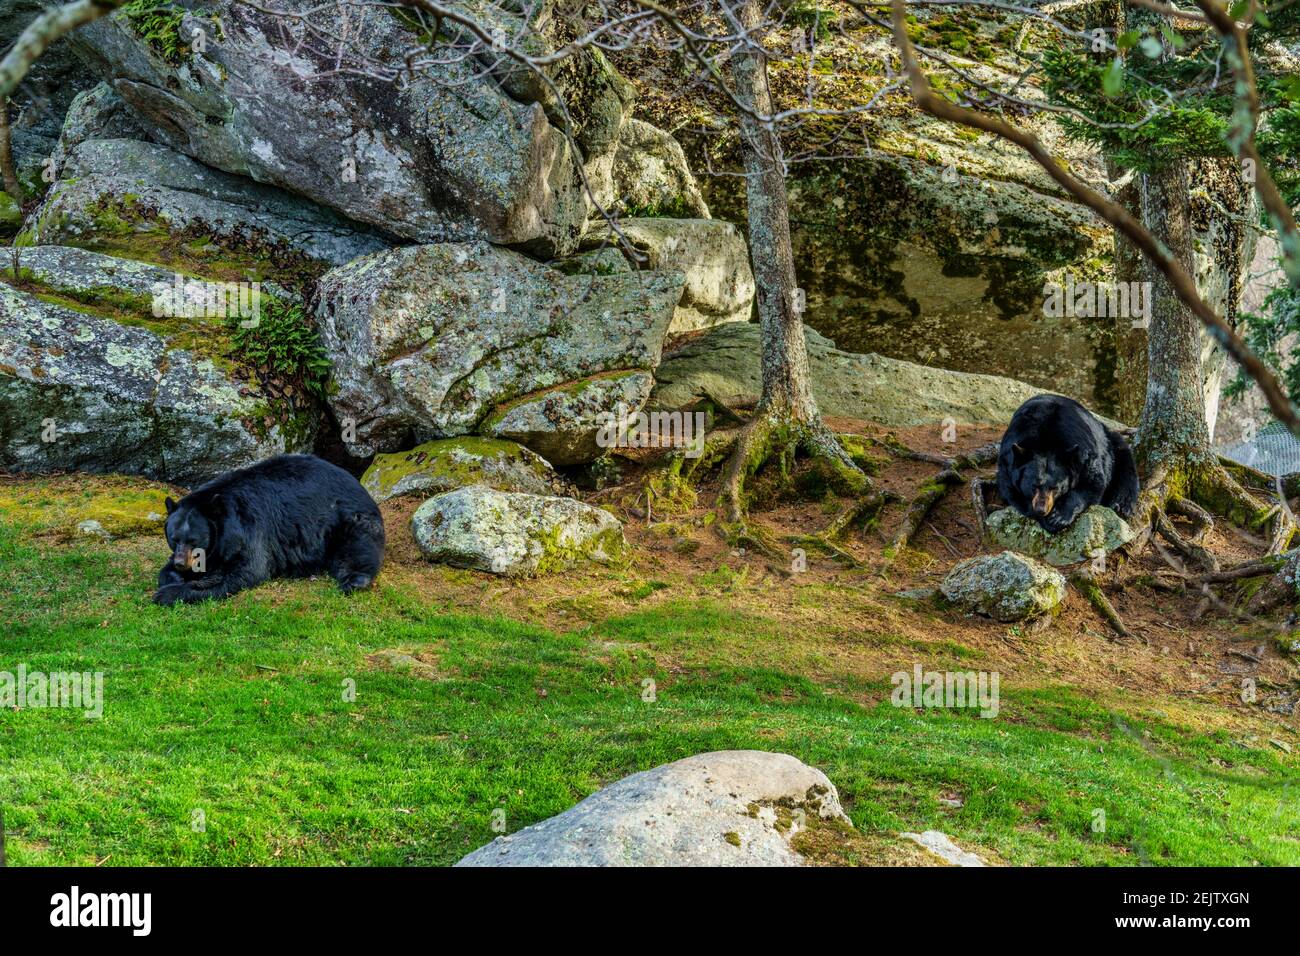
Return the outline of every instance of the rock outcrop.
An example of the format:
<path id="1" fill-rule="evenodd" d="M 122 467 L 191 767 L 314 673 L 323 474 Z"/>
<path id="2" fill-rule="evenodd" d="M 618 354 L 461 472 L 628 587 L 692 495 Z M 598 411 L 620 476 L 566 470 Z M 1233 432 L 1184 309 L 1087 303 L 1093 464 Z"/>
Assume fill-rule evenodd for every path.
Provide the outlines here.
<path id="1" fill-rule="evenodd" d="M 316 320 L 334 365 L 335 391 L 329 398 L 339 420 L 353 423 L 349 449 L 358 455 L 401 449 L 413 435 L 417 441 L 472 433 L 493 408 L 526 395 L 603 372 L 653 370 L 659 363 L 664 337 L 682 290 L 682 276 L 675 273 L 643 273 L 593 277 L 565 275 L 514 252 L 480 242 L 406 247 L 364 257 L 326 274 L 320 279 Z"/>
<path id="2" fill-rule="evenodd" d="M 592 230 L 582 244 L 584 249 L 622 248 L 625 241 L 633 247 L 626 268 L 681 272 L 685 277 L 685 287 L 669 330 L 671 334 L 692 331 L 723 323 L 749 321 L 756 287 L 751 269 L 748 246 L 742 234 L 732 223 L 712 219 L 630 218 L 619 220 L 618 227 L 621 238 L 607 225 Z"/>
<path id="3" fill-rule="evenodd" d="M 72 245 L 178 265 L 193 270 L 229 274 L 231 270 L 247 270 L 257 279 L 276 277 L 287 283 L 303 279 L 364 254 L 388 247 L 391 240 L 300 197 L 204 166 L 166 147 L 129 139 L 88 140 L 72 146 L 65 157 L 60 180 L 50 189 L 21 242 Z"/>
<path id="4" fill-rule="evenodd" d="M 822 414 L 872 420 L 891 427 L 909 427 L 951 419 L 957 423 L 1005 423 L 1024 400 L 1042 391 L 1012 379 L 938 369 L 873 354 L 855 354 L 836 349 L 833 342 L 805 326 L 813 391 Z M 753 406 L 761 394 L 760 331 L 756 323 L 730 323 L 707 330 L 664 357 L 656 373 L 657 386 L 647 407 L 666 410 L 685 408 L 710 398 L 732 408 Z"/>
<path id="5" fill-rule="evenodd" d="M 629 215 L 676 216 L 688 218 L 710 218 L 709 209 L 692 174 L 681 146 L 672 135 L 640 119 L 629 119 L 622 128 L 613 162 L 612 175 L 616 207 Z"/>
<path id="6" fill-rule="evenodd" d="M 177 345 L 214 338 L 214 329 L 178 329 L 175 336 L 104 316 L 47 301 L 6 285 L 0 285 L 0 469 L 10 472 L 88 471 L 140 474 L 186 485 L 284 451 L 296 450 L 281 425 L 271 420 L 266 397 L 251 383 L 242 380 L 223 356 Z M 150 267 L 121 263 L 121 276 Z M 310 438 L 310 427 L 296 431 L 297 439 Z"/>
<path id="7" fill-rule="evenodd" d="M 603 428 L 607 430 L 611 415 L 616 422 L 641 410 L 651 393 L 653 378 L 649 372 L 616 372 L 579 381 L 537 395 L 527 396 L 495 412 L 486 420 L 481 429 L 484 434 L 521 443 L 556 465 L 572 465 L 591 462 L 608 450 L 599 444 Z"/>
<path id="8" fill-rule="evenodd" d="M 231 0 L 183 0 L 169 28 L 182 40 L 172 49 L 128 9 L 88 25 L 77 33 L 77 51 L 152 128 L 158 140 L 210 166 L 291 191 L 397 236 L 424 242 L 481 239 L 528 247 L 546 256 L 574 250 L 588 214 L 578 172 L 583 158 L 547 117 L 545 103 L 530 99 L 527 80 L 501 85 L 472 57 L 427 58 L 419 71 L 406 69 L 406 55 L 423 52 L 421 22 L 387 8 L 358 4 L 321 6 L 304 0 L 287 0 L 281 8 L 300 17 L 288 32 L 282 19 Z M 605 136 L 606 106 L 591 109 L 578 133 L 593 146 Z M 335 25 L 346 15 L 350 43 L 342 64 L 336 61 Z M 204 38 L 202 53 L 187 41 L 198 30 Z M 600 103 L 619 96 L 601 89 Z"/>

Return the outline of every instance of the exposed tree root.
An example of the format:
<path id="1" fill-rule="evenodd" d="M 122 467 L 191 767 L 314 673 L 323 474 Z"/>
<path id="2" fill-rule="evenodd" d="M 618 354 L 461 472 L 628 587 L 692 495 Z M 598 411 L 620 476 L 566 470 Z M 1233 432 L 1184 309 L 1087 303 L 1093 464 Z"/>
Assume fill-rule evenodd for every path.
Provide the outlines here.
<path id="1" fill-rule="evenodd" d="M 1258 615 L 1288 605 L 1294 610 L 1300 603 L 1300 550 L 1296 550 L 1282 565 L 1264 585 L 1252 596 L 1247 605 L 1247 613 Z"/>
<path id="2" fill-rule="evenodd" d="M 1165 511 L 1157 511 L 1155 518 L 1157 530 L 1162 538 L 1166 541 L 1188 562 L 1205 571 L 1213 572 L 1219 570 L 1218 560 L 1209 550 L 1191 540 L 1186 539 L 1177 532 Z"/>
<path id="3" fill-rule="evenodd" d="M 840 491 L 857 496 L 876 497 L 874 486 L 867 474 L 856 464 L 834 434 L 820 421 L 802 422 L 778 411 L 760 409 L 741 431 L 725 467 L 718 499 L 718 505 L 729 540 L 752 539 L 761 540 L 763 536 L 749 527 L 746 519 L 745 482 L 773 460 L 780 466 L 783 481 L 788 483 L 796 454 L 801 451 L 829 469 L 831 479 Z"/>
<path id="4" fill-rule="evenodd" d="M 974 478 L 971 483 L 973 509 L 975 513 L 978 533 L 981 542 L 987 537 L 988 497 L 990 491 L 996 490 L 996 483 L 982 478 Z"/>
<path id="5" fill-rule="evenodd" d="M 922 485 L 917 495 L 912 499 L 900 525 L 885 553 L 888 562 L 892 564 L 903 552 L 920 529 L 923 522 L 937 503 L 941 500 L 951 487 L 962 483 L 964 479 L 955 468 L 946 467 L 933 478 Z"/>
<path id="6" fill-rule="evenodd" d="M 1069 580 L 1088 601 L 1114 632 L 1124 638 L 1134 638 L 1105 594 L 1097 577 L 1087 568 L 1079 568 L 1071 573 Z"/>
<path id="7" fill-rule="evenodd" d="M 1166 507 L 1167 512 L 1179 515 L 1189 520 L 1193 525 L 1193 530 L 1188 540 L 1199 545 L 1214 527 L 1214 520 L 1212 515 L 1196 503 L 1185 498 L 1174 496 L 1168 500 Z"/>

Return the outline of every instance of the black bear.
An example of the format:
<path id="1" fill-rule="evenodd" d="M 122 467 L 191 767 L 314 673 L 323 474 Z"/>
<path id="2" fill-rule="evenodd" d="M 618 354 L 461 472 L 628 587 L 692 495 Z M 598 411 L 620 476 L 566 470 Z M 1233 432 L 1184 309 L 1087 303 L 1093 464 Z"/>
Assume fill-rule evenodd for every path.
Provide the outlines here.
<path id="1" fill-rule="evenodd" d="M 1021 514 L 1035 519 L 1049 534 L 1065 530 L 1090 504 L 1106 505 L 1125 517 L 1130 516 L 1137 502 L 1140 484 L 1132 453 L 1124 437 L 1106 427 L 1077 401 L 1057 395 L 1040 395 L 1026 401 L 1017 409 L 1001 441 L 997 472 L 998 491 L 1004 500 Z"/>
<path id="2" fill-rule="evenodd" d="M 162 605 L 225 597 L 274 577 L 301 577 L 320 572 L 329 572 L 346 594 L 371 584 L 383 561 L 385 531 L 378 507 L 357 480 L 343 469 L 310 455 L 282 455 L 218 476 L 184 497 L 178 504 L 167 497 L 166 538 L 173 554 L 160 573 L 154 601 Z"/>

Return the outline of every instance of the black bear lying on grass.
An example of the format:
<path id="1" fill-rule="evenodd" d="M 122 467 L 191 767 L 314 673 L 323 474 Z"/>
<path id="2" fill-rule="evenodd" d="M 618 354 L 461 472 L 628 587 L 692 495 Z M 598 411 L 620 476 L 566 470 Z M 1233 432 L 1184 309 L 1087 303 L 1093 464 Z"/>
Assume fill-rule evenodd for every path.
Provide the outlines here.
<path id="1" fill-rule="evenodd" d="M 160 572 L 155 602 L 162 605 L 225 597 L 274 577 L 304 577 L 321 571 L 331 574 L 345 594 L 369 585 L 381 568 L 385 543 L 384 525 L 377 506 L 357 480 L 342 469 L 310 455 L 283 455 L 225 474 L 199 487 L 177 503 L 168 497 L 165 534 L 173 555 Z"/>
<path id="2" fill-rule="evenodd" d="M 1020 513 L 1036 520 L 1049 534 L 1066 530 L 1087 507 L 1097 503 L 1111 508 L 1123 517 L 1130 516 L 1137 502 L 1140 484 L 1132 453 L 1124 437 L 1106 427 L 1079 403 L 1058 395 L 1040 395 L 1026 401 L 1017 409 L 1001 442 L 997 473 L 998 490 L 1002 498 Z"/>

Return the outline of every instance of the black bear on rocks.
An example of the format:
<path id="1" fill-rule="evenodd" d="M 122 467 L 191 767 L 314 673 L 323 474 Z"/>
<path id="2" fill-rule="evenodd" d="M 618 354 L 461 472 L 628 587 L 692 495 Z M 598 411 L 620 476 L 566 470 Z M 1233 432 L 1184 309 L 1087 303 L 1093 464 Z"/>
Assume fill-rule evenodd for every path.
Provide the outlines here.
<path id="1" fill-rule="evenodd" d="M 345 594 L 370 585 L 381 567 L 386 536 L 379 508 L 356 479 L 341 468 L 310 455 L 283 455 L 225 474 L 199 487 L 177 503 L 167 498 L 166 540 L 174 553 L 159 575 L 155 602 L 162 605 L 226 597 L 275 577 L 302 577 L 321 572 L 331 574 Z"/>
<path id="2" fill-rule="evenodd" d="M 1106 427 L 1078 402 L 1058 395 L 1040 395 L 1026 401 L 1017 409 L 1001 442 L 997 473 L 998 490 L 1002 498 L 1020 513 L 1036 520 L 1049 534 L 1066 530 L 1087 507 L 1097 503 L 1111 508 L 1123 517 L 1130 516 L 1137 502 L 1140 484 L 1132 453 L 1124 438 Z"/>

